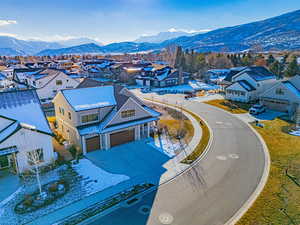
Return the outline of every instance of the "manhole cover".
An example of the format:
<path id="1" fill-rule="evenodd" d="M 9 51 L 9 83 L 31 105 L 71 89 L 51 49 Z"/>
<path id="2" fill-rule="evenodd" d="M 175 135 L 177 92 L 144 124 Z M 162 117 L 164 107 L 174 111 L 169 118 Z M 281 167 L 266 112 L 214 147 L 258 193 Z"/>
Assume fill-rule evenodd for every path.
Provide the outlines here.
<path id="1" fill-rule="evenodd" d="M 142 214 L 146 215 L 150 213 L 151 209 L 149 206 L 145 205 L 143 207 L 142 205 L 139 209 L 139 212 Z"/>

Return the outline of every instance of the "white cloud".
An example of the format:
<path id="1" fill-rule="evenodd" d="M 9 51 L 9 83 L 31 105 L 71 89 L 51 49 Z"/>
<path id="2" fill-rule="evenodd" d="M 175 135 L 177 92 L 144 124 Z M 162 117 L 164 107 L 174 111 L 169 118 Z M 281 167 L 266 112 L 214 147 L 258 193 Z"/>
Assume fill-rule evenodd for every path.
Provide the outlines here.
<path id="1" fill-rule="evenodd" d="M 13 24 L 17 24 L 17 21 L 15 20 L 0 20 L 0 26 L 5 26 Z"/>
<path id="2" fill-rule="evenodd" d="M 0 32 L 0 36 L 4 36 L 15 37 L 16 39 L 17 35 L 16 34 L 8 33 Z"/>

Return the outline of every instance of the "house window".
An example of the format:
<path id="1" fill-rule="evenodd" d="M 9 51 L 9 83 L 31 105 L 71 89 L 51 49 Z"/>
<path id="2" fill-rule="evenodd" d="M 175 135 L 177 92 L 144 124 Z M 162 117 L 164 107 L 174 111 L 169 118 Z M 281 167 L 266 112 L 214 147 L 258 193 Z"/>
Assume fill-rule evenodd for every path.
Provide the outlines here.
<path id="1" fill-rule="evenodd" d="M 83 115 L 81 118 L 82 123 L 87 123 L 95 121 L 98 121 L 99 117 L 98 119 L 98 114 L 92 114 L 88 115 Z"/>
<path id="2" fill-rule="evenodd" d="M 132 117 L 135 116 L 135 110 L 125 110 L 127 111 L 122 111 L 121 113 L 121 117 L 124 118 Z"/>
<path id="3" fill-rule="evenodd" d="M 43 149 L 39 148 L 41 149 L 32 150 L 34 151 L 27 152 L 27 160 L 29 165 L 36 165 L 41 163 L 44 162 L 44 158 Z"/>
<path id="4" fill-rule="evenodd" d="M 68 117 L 71 121 L 71 114 L 72 113 L 68 112 Z"/>
<path id="5" fill-rule="evenodd" d="M 62 85 L 62 80 L 56 80 L 56 85 Z"/>
<path id="6" fill-rule="evenodd" d="M 60 114 L 64 115 L 64 109 L 60 107 L 59 106 L 59 110 Z"/>
<path id="7" fill-rule="evenodd" d="M 283 89 L 279 88 L 276 89 L 276 94 L 279 95 L 284 95 L 284 93 Z"/>

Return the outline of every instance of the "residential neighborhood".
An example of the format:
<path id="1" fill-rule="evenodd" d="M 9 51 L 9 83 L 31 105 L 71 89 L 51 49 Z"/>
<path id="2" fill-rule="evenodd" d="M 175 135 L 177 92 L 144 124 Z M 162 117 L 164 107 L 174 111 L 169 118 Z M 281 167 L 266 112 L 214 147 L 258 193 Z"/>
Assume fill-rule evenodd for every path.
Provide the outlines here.
<path id="1" fill-rule="evenodd" d="M 265 2 L 266 9 L 259 0 L 230 2 L 225 0 L 216 2 L 174 1 L 89 1 L 76 0 L 72 2 L 52 0 L 52 2 L 29 0 L 25 2 L 2 1 L 1 5 L 0 32 L 0 225 L 181 225 L 300 225 L 300 18 L 297 0 Z"/>

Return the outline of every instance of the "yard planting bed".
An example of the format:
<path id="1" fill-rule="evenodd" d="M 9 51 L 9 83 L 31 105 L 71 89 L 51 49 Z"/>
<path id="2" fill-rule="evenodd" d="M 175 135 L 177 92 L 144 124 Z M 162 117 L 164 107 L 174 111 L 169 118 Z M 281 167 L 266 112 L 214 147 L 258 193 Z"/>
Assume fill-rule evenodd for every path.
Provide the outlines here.
<path id="1" fill-rule="evenodd" d="M 24 181 L 24 186 L 21 191 L 17 194 L 0 209 L 0 225 L 16 225 L 28 223 L 42 216 L 50 213 L 82 199 L 119 183 L 129 179 L 129 177 L 122 175 L 109 173 L 92 164 L 88 159 L 80 159 L 79 164 L 69 165 L 70 166 L 64 165 L 41 175 L 41 182 L 43 185 L 60 180 L 64 180 L 68 185 L 68 191 L 63 195 L 48 205 L 31 212 L 20 214 L 16 213 L 14 209 L 18 203 L 22 201 L 26 195 L 36 192 L 37 189 L 36 176 L 26 177 Z M 7 188 L 9 188 L 9 184 L 7 184 Z"/>

